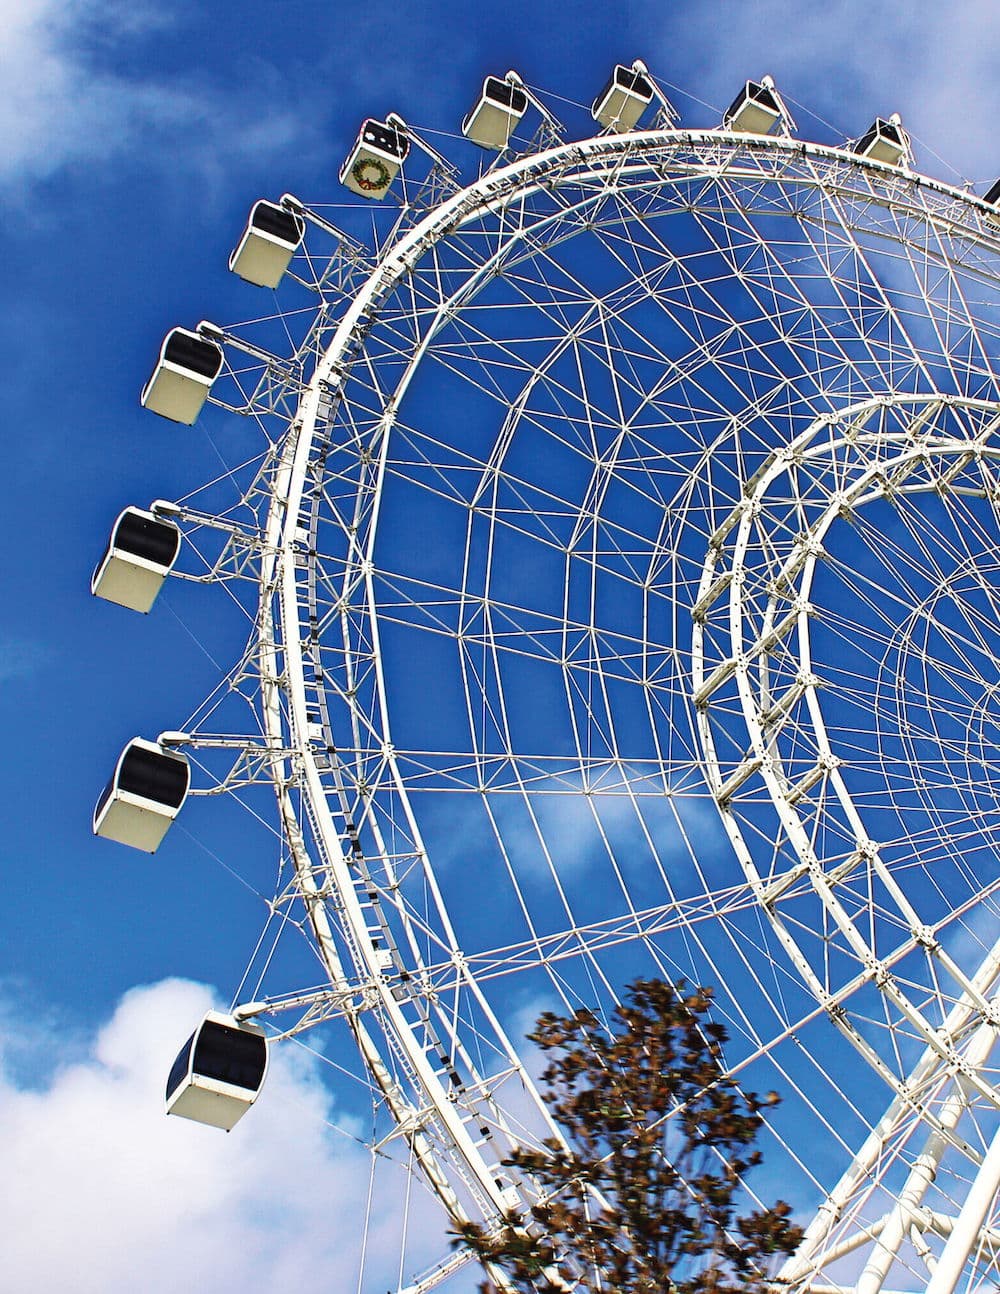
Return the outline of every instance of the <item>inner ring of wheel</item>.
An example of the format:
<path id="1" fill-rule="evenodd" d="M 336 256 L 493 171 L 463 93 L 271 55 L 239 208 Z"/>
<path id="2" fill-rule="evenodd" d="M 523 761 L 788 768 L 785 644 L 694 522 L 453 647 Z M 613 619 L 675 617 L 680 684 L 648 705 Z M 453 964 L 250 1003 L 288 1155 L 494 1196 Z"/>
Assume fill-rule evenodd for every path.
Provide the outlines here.
<path id="1" fill-rule="evenodd" d="M 973 677 L 963 668 L 956 686 L 963 692 L 964 707 L 960 718 L 941 713 L 941 698 L 935 698 L 922 650 L 930 626 L 942 618 L 938 608 L 968 599 L 970 591 L 987 589 L 991 594 L 1000 582 L 996 568 L 969 558 L 937 585 L 899 627 L 887 649 L 879 672 L 877 696 L 885 696 L 893 726 L 884 723 L 883 704 L 877 700 L 874 711 L 881 744 L 887 748 L 896 740 L 906 748 L 908 767 L 913 770 L 912 791 L 943 835 L 952 824 L 932 793 L 929 777 L 952 784 L 970 822 L 997 816 L 1000 781 L 1000 679 L 985 676 L 997 657 L 982 660 L 983 675 Z M 924 687 L 915 686 L 922 674 Z M 942 721 L 951 719 L 947 731 Z"/>
<path id="2" fill-rule="evenodd" d="M 862 969 L 861 976 L 876 985 L 911 1029 L 942 1054 L 942 1026 L 910 998 L 893 966 L 921 946 L 955 982 L 955 994 L 994 1014 L 979 985 L 946 955 L 881 856 L 880 845 L 870 837 L 842 770 L 842 759 L 827 730 L 821 678 L 814 672 L 810 631 L 812 590 L 829 532 L 851 514 L 908 487 L 920 491 L 947 490 L 954 463 L 994 464 L 1000 457 L 998 406 L 990 402 L 931 396 L 889 397 L 846 409 L 840 418 L 824 418 L 785 449 L 777 451 L 737 508 L 722 543 L 709 551 L 702 578 L 703 590 L 729 590 L 696 624 L 693 689 L 709 781 L 736 850 L 769 917 L 779 929 L 797 967 L 821 1003 L 837 1008 L 805 949 L 783 920 L 782 902 L 796 885 L 810 884 Z M 751 799 L 762 782 L 799 862 L 786 875 L 766 877 L 759 872 L 741 826 L 740 804 Z M 875 947 L 863 925 L 850 914 L 842 898 L 842 887 L 867 868 L 895 906 L 901 934 L 896 948 Z M 809 466 L 816 489 L 808 526 L 797 533 L 769 516 L 769 501 L 789 473 Z M 827 797 L 854 831 L 854 844 L 835 857 L 825 857 L 802 805 L 813 807 Z M 721 756 L 713 707 L 729 704 L 736 689 L 746 731 L 745 756 L 738 762 Z M 782 758 L 778 738 L 797 706 L 812 734 L 805 766 L 794 772 Z M 899 1086 L 843 1014 L 834 1010 L 835 1023 L 891 1086 Z M 713 618 L 728 620 L 728 657 L 713 654 L 706 628 Z M 880 421 L 886 410 L 903 415 L 910 426 L 887 431 Z M 987 1099 L 998 1102 L 993 1086 L 977 1074 L 969 1078 Z M 764 577 L 753 561 L 758 547 L 771 544 Z M 952 1041 L 948 1061 L 962 1064 Z M 988 698 L 997 681 L 982 684 Z M 784 692 L 774 694 L 778 677 Z"/>

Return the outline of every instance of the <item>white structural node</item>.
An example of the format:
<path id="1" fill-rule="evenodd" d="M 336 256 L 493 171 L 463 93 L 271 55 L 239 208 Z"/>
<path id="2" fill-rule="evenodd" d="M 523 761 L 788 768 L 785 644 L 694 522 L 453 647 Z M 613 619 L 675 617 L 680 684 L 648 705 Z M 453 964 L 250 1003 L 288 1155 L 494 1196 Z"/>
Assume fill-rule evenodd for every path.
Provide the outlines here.
<path id="1" fill-rule="evenodd" d="M 94 819 L 98 833 L 154 849 L 185 796 L 234 791 L 260 820 L 259 794 L 277 804 L 281 856 L 271 890 L 241 843 L 230 862 L 265 899 L 266 923 L 230 1013 L 210 1017 L 180 1055 L 167 1091 L 171 1111 L 228 1128 L 261 1090 L 265 1039 L 325 1027 L 332 1083 L 349 1071 L 369 1100 L 373 1174 L 400 1163 L 454 1221 L 529 1214 L 538 1185 L 503 1162 L 514 1148 L 560 1137 L 522 1037 L 541 1011 L 592 1007 L 607 1021 L 631 978 L 655 975 L 713 985 L 729 1066 L 747 1088 L 783 1095 L 764 1132 L 764 1166 L 747 1190 L 788 1200 L 807 1230 L 780 1275 L 792 1291 L 980 1291 L 1000 1281 L 1000 1105 L 995 1044 L 1000 1020 L 1000 392 L 1000 231 L 994 202 L 918 174 L 899 117 L 880 118 L 855 140 L 804 142 L 771 79 L 750 80 L 716 122 L 682 126 L 652 74 L 639 62 L 615 68 L 577 139 L 517 73 L 488 78 L 445 156 L 398 116 L 366 121 L 339 175 L 360 199 L 337 227 L 305 201 L 257 202 L 230 265 L 253 284 L 281 285 L 282 313 L 271 321 L 170 332 L 142 403 L 176 422 L 228 423 L 239 412 L 260 448 L 189 500 L 124 511 L 93 591 L 144 611 L 166 577 L 225 584 L 253 628 L 226 684 L 182 731 L 128 746 Z M 391 1279 L 416 1292 L 446 1281 L 468 1259 L 429 1227 L 411 1228 Z M 176 551 L 140 552 L 121 534 L 124 529 L 174 527 Z M 359 1245 L 363 1287 L 386 1288 L 378 1257 Z M 220 1072 L 241 1047 L 258 1050 L 235 1081 Z M 224 726 L 225 705 L 247 700 L 255 718 Z"/>

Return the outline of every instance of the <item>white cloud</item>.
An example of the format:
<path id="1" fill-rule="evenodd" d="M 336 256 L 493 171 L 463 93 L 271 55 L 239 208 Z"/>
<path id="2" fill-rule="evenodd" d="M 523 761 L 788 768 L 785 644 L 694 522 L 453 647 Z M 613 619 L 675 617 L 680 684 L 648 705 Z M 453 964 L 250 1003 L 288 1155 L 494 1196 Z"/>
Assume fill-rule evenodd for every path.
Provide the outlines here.
<path id="1" fill-rule="evenodd" d="M 917 139 L 917 168 L 954 183 L 952 168 L 977 180 L 992 180 L 1000 171 L 994 124 L 1000 105 L 1000 87 L 995 74 L 995 54 L 1000 28 L 1000 9 L 990 0 L 957 0 L 947 5 L 892 4 L 874 7 L 865 0 L 833 0 L 822 6 L 803 6 L 800 0 L 758 0 L 742 6 L 727 0 L 712 0 L 675 11 L 660 32 L 673 51 L 680 36 L 687 68 L 677 66 L 675 55 L 664 62 L 682 88 L 725 107 L 744 77 L 773 73 L 780 87 L 846 135 L 861 133 L 875 114 L 898 112 Z M 800 136 L 816 138 L 817 125 L 796 109 Z M 699 115 L 685 107 L 685 118 Z"/>
<path id="2" fill-rule="evenodd" d="M 269 111 L 265 121 L 246 111 L 245 90 L 231 91 L 225 97 L 198 83 L 175 74 L 169 80 L 152 71 L 145 56 L 130 60 L 129 53 L 144 53 L 143 39 L 170 23 L 165 10 L 140 0 L 130 5 L 93 0 L 0 0 L 4 39 L 0 47 L 0 78 L 5 90 L 0 105 L 0 179 L 8 182 L 46 177 L 70 162 L 108 159 L 124 149 L 154 138 L 167 147 L 147 152 L 150 159 L 161 155 L 165 165 L 177 165 L 177 137 L 182 128 L 199 127 L 189 133 L 194 151 L 218 152 L 224 144 L 241 152 L 278 149 L 301 129 L 291 113 Z M 136 63 L 143 73 L 129 76 L 108 69 L 115 60 L 125 68 Z"/>
<path id="3" fill-rule="evenodd" d="M 173 1056 L 212 1001 L 208 988 L 185 981 L 170 980 L 129 991 L 95 1041 L 90 1055 L 59 1067 L 45 1085 L 28 1090 L 0 1071 L 0 1143 L 5 1148 L 0 1207 L 4 1221 L 4 1288 L 23 1294 L 74 1290 L 74 1294 L 172 1294 L 179 1289 L 207 1288 L 218 1294 L 315 1287 L 320 1272 L 324 1289 L 356 1289 L 371 1162 L 368 1151 L 328 1128 L 334 1102 L 320 1079 L 320 1063 L 308 1052 L 290 1045 L 274 1047 L 268 1079 L 260 1099 L 230 1135 L 163 1114 L 163 1085 Z M 401 1173 L 390 1167 L 377 1177 L 365 1288 L 395 1287 L 402 1227 Z M 419 1268 L 442 1254 L 443 1229 L 418 1189 L 410 1225 L 425 1251 L 415 1257 Z M 51 1050 L 60 1047 L 59 1030 L 43 1026 Z"/>

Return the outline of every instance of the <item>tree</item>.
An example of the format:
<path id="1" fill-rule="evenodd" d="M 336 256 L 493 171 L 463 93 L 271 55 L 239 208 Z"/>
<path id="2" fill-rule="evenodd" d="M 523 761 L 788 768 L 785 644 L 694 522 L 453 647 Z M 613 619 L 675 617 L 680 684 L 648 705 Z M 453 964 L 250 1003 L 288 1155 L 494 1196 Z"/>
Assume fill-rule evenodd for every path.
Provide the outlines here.
<path id="1" fill-rule="evenodd" d="M 779 1104 L 775 1092 L 762 1099 L 725 1075 L 721 1059 L 726 1029 L 710 1019 L 712 991 L 654 979 L 631 983 L 609 1034 L 589 1009 L 564 1018 L 546 1012 L 528 1038 L 552 1056 L 543 1074 L 544 1094 L 565 1134 L 566 1144 L 549 1138 L 540 1150 L 519 1149 L 505 1162 L 532 1180 L 541 1197 L 528 1220 L 511 1213 L 494 1232 L 472 1222 L 458 1228 L 456 1243 L 468 1245 L 483 1263 L 501 1269 L 515 1290 L 527 1294 L 555 1294 L 568 1288 L 624 1294 L 723 1294 L 739 1290 L 760 1294 L 775 1287 L 769 1273 L 778 1256 L 793 1252 L 802 1230 L 789 1222 L 790 1207 L 783 1201 L 761 1211 L 750 1208 L 741 1181 L 762 1158 L 754 1146 L 765 1110 Z M 485 1294 L 497 1288 L 489 1281 L 479 1288 Z"/>

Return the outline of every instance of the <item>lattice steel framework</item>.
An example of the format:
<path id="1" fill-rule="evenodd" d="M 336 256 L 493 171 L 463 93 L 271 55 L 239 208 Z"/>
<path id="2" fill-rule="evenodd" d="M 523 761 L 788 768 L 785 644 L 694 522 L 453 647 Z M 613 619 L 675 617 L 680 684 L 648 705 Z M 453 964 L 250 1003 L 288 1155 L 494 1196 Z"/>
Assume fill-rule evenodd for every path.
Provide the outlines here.
<path id="1" fill-rule="evenodd" d="M 466 187 L 439 169 L 428 205 L 408 209 L 374 256 L 346 240 L 324 264 L 300 255 L 298 281 L 314 290 L 292 360 L 278 362 L 238 327 L 224 330 L 239 395 L 221 402 L 257 416 L 269 442 L 224 521 L 179 505 L 190 538 L 200 526 L 224 537 L 205 577 L 249 577 L 261 590 L 249 650 L 229 680 L 259 698 L 260 730 L 252 742 L 206 734 L 210 706 L 187 740 L 194 751 L 237 743 L 239 757 L 203 791 L 274 781 L 288 862 L 271 905 L 272 919 L 306 922 L 329 983 L 265 996 L 269 1010 L 305 1009 L 293 1033 L 334 1015 L 347 1019 L 380 1104 L 450 1215 L 492 1220 L 535 1199 L 533 1184 L 500 1166 L 509 1149 L 555 1133 L 520 1041 L 524 1011 L 547 1005 L 612 1007 L 628 977 L 657 973 L 715 983 L 733 1071 L 785 1094 L 765 1156 L 774 1185 L 811 1224 L 783 1277 L 807 1290 L 978 1289 L 1000 1277 L 996 1069 L 997 703 L 1000 261 L 995 213 L 974 196 L 836 148 L 718 131 L 661 130 L 562 144 L 500 164 Z M 457 1257 L 418 1282 L 426 1289 L 456 1268 Z"/>

